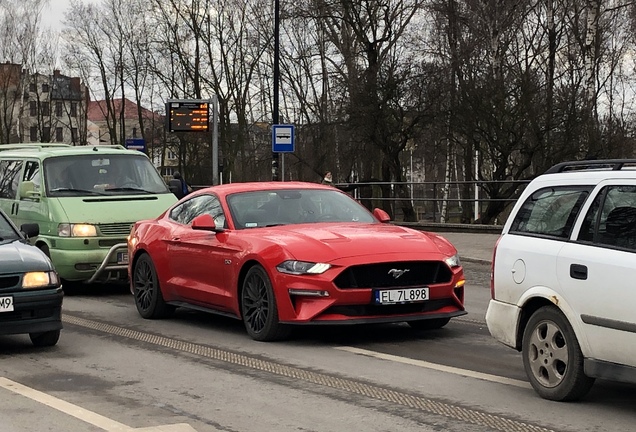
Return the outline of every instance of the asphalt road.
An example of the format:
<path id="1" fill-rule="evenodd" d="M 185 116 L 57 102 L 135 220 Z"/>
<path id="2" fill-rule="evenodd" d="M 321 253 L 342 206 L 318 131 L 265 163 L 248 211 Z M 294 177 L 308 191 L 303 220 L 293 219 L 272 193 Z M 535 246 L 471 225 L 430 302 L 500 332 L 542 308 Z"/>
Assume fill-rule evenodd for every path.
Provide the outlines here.
<path id="1" fill-rule="evenodd" d="M 404 325 L 302 328 L 287 342 L 261 343 L 250 340 L 239 321 L 181 309 L 172 319 L 156 321 L 140 319 L 125 288 L 99 287 L 64 298 L 64 329 L 58 346 L 44 350 L 31 347 L 27 336 L 0 337 L 0 432 L 35 432 L 126 431 L 139 430 L 171 432 L 264 431 L 407 431 L 522 431 L 632 431 L 635 418 L 636 386 L 599 381 L 584 402 L 564 404 L 539 399 L 526 382 L 519 354 L 495 342 L 489 335 L 483 319 L 489 296 L 489 266 L 465 261 L 467 316 L 452 320 L 446 328 L 430 332 L 417 332 Z"/>

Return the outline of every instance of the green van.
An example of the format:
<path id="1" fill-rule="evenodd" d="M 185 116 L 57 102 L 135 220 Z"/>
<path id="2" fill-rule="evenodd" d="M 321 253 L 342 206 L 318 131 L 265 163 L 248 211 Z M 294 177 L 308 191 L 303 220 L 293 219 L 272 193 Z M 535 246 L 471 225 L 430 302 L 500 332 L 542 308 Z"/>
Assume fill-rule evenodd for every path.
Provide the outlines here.
<path id="1" fill-rule="evenodd" d="M 145 154 L 119 146 L 72 146 L 64 144 L 0 144 L 0 206 L 17 226 L 26 223 L 38 223 L 40 235 L 31 241 L 50 257 L 60 277 L 66 282 L 125 282 L 127 278 L 127 240 L 132 224 L 138 220 L 155 217 L 175 202 L 176 198 Z"/>

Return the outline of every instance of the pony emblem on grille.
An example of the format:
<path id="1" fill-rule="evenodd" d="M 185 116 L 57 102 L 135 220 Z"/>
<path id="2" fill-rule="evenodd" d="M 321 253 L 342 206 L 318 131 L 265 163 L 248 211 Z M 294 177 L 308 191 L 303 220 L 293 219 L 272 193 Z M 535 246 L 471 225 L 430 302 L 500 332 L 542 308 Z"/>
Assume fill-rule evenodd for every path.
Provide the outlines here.
<path id="1" fill-rule="evenodd" d="M 388 274 L 392 276 L 396 279 L 400 277 L 407 272 L 411 270 L 407 269 L 403 270 L 394 269 L 392 269 L 388 271 Z"/>

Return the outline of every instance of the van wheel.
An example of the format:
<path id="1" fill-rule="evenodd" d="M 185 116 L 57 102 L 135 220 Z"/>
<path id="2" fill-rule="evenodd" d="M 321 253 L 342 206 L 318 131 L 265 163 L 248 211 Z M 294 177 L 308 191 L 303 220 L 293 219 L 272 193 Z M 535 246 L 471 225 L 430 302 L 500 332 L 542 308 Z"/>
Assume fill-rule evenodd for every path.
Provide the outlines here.
<path id="1" fill-rule="evenodd" d="M 524 331 L 522 346 L 522 354 L 525 371 L 535 391 L 543 398 L 558 401 L 570 401 L 579 399 L 586 395 L 594 383 L 594 379 L 584 375 L 584 358 L 572 327 L 564 315 L 556 308 L 552 306 L 544 306 L 537 310 L 530 318 Z"/>
<path id="2" fill-rule="evenodd" d="M 60 335 L 60 329 L 56 330 L 38 333 L 30 333 L 29 336 L 31 340 L 33 345 L 37 347 L 47 347 L 56 345 L 59 339 Z"/>
<path id="3" fill-rule="evenodd" d="M 154 263 L 148 254 L 144 252 L 136 261 L 132 272 L 133 288 L 133 293 L 137 310 L 142 317 L 148 319 L 155 319 L 168 317 L 174 312 L 175 307 L 166 303 L 163 297 L 160 287 Z"/>

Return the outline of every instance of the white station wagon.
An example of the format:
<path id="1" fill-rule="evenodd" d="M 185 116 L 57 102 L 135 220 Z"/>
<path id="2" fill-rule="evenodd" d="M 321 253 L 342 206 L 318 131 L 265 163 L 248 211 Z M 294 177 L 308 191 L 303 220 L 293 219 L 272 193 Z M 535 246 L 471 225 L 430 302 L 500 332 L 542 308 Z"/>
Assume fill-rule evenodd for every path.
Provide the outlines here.
<path id="1" fill-rule="evenodd" d="M 596 378 L 636 383 L 636 160 L 598 160 L 567 162 L 556 165 L 530 183 L 515 205 L 494 250 L 491 284 L 491 299 L 486 315 L 486 321 L 492 337 L 522 353 L 524 368 L 533 387 L 542 398 L 562 401 L 579 399 L 588 392 Z"/>

